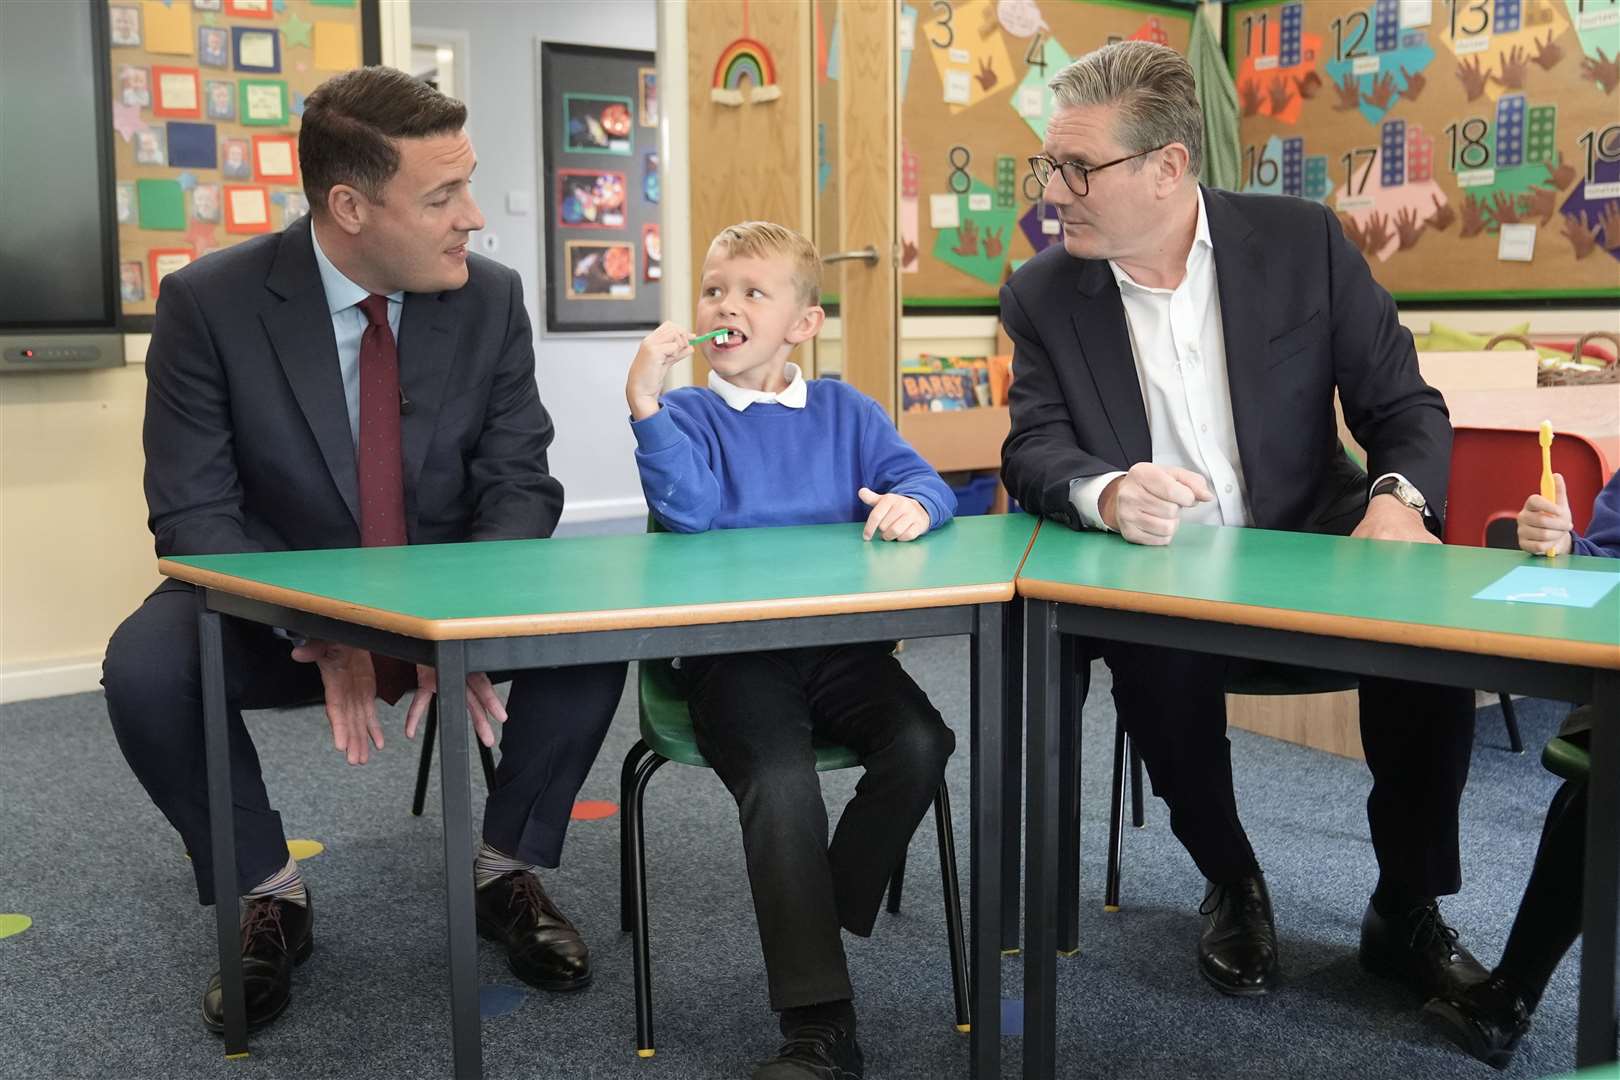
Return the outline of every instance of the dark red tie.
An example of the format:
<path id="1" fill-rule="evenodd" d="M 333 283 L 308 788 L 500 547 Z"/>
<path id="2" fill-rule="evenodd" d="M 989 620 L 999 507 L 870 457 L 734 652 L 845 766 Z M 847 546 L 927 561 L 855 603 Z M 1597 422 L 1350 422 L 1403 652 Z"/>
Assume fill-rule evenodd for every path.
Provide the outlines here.
<path id="1" fill-rule="evenodd" d="M 360 343 L 360 397 L 357 465 L 362 545 L 366 547 L 397 546 L 407 544 L 402 469 L 399 368 L 396 342 L 388 321 L 388 298 L 372 294 L 357 305 L 369 321 Z M 415 666 L 396 659 L 373 655 L 379 696 L 392 705 L 416 685 Z"/>

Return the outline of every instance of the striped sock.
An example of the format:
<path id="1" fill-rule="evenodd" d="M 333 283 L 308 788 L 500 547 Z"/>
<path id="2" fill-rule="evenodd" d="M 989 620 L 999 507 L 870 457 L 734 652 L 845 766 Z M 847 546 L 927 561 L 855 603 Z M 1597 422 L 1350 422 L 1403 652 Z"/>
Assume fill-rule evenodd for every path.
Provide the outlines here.
<path id="1" fill-rule="evenodd" d="M 243 898 L 249 900 L 275 896 L 302 906 L 308 906 L 307 892 L 298 865 L 290 855 L 285 866 L 246 893 Z"/>
<path id="2" fill-rule="evenodd" d="M 515 871 L 535 871 L 538 867 L 506 855 L 486 842 L 483 842 L 475 858 L 475 888 L 481 889 L 502 877 Z"/>

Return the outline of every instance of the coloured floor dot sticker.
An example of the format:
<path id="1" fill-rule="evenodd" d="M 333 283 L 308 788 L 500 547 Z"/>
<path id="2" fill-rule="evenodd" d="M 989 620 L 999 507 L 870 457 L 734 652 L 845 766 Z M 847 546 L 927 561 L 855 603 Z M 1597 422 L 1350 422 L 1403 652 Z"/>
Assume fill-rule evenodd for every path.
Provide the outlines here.
<path id="1" fill-rule="evenodd" d="M 597 820 L 613 816 L 619 811 L 616 803 L 610 801 L 590 800 L 581 800 L 575 802 L 571 815 L 574 820 Z"/>
<path id="2" fill-rule="evenodd" d="M 16 913 L 0 913 L 0 940 L 22 933 L 32 925 L 32 919 L 27 915 Z"/>
<path id="3" fill-rule="evenodd" d="M 1014 999 L 1002 999 L 1001 1004 L 1002 1019 L 1001 1032 L 1002 1036 L 1022 1036 L 1024 1028 L 1024 1001 L 1020 998 Z"/>
<path id="4" fill-rule="evenodd" d="M 526 992 L 513 986 L 496 984 L 486 984 L 479 987 L 480 1019 L 488 1019 L 504 1015 L 514 1011 L 521 1005 L 527 996 Z"/>
<path id="5" fill-rule="evenodd" d="M 288 849 L 291 856 L 297 860 L 305 860 L 319 855 L 325 850 L 322 842 L 306 839 L 296 839 L 288 841 Z"/>

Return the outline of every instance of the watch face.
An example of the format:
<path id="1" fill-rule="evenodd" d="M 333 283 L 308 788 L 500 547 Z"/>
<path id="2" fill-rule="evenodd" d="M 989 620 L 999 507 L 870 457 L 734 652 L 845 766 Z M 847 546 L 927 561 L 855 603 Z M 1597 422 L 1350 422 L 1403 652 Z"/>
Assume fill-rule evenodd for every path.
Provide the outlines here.
<path id="1" fill-rule="evenodd" d="M 1425 505 L 1425 500 L 1419 491 L 1413 486 L 1407 482 L 1397 480 L 1393 492 L 1399 500 L 1414 509 L 1422 510 Z"/>

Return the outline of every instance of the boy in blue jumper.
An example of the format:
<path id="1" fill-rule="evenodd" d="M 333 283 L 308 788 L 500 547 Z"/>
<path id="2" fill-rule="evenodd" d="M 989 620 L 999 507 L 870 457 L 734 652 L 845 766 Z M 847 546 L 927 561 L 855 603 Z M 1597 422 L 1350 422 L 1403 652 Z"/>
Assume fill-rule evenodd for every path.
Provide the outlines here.
<path id="1" fill-rule="evenodd" d="M 755 1068 L 754 1080 L 855 1080 L 863 1070 L 840 927 L 861 936 L 870 935 L 885 888 L 941 781 L 955 736 L 894 657 L 892 642 L 689 657 L 682 662 L 697 745 L 738 803 L 746 859 L 774 1010 L 786 1041 L 776 1056 Z M 702 344 L 711 369 L 707 386 L 661 391 L 668 367 L 692 354 L 691 331 L 667 322 L 645 338 L 630 368 L 626 389 L 643 489 L 655 517 L 672 531 L 863 521 L 867 540 L 909 541 L 950 521 L 956 506 L 952 491 L 900 436 L 879 404 L 838 380 L 806 380 L 788 356 L 820 330 L 819 257 L 811 242 L 778 224 L 751 222 L 726 228 L 711 244 L 701 274 L 696 333 L 727 330 L 722 344 Z M 849 745 L 860 755 L 865 772 L 829 846 L 827 815 L 815 769 L 814 739 Z"/>
<path id="2" fill-rule="evenodd" d="M 1424 1011 L 1448 1038 L 1469 1054 L 1499 1069 L 1507 1069 L 1531 1023 L 1531 1018 L 1556 967 L 1581 933 L 1588 780 L 1583 777 L 1566 780 L 1552 799 L 1528 883 L 1501 959 L 1485 981 L 1430 1000 Z M 1611 476 L 1597 497 L 1586 536 L 1575 532 L 1563 476 L 1555 473 L 1556 498 L 1552 501 L 1531 493 L 1516 520 L 1519 548 L 1533 555 L 1575 555 L 1620 558 L 1620 472 Z M 1573 709 L 1557 736 L 1582 747 L 1589 747 L 1592 718 L 1589 706 Z"/>

